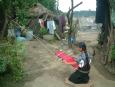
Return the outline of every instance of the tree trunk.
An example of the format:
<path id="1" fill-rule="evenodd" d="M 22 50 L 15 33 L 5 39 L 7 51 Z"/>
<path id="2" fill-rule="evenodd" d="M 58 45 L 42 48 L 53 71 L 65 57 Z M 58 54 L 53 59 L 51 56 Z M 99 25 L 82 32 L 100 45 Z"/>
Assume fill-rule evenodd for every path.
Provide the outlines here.
<path id="1" fill-rule="evenodd" d="M 1 11 L 0 18 L 0 37 L 1 39 L 1 34 L 5 20 L 5 19 L 4 15 L 5 17 L 4 13 L 5 13 L 3 8 L 0 6 L 0 13 Z"/>
<path id="2" fill-rule="evenodd" d="M 75 36 L 76 33 L 74 32 L 73 21 L 73 9 L 74 9 L 83 3 L 81 2 L 78 4 L 74 6 L 73 5 L 74 1 L 73 3 L 73 0 L 71 0 L 71 8 L 68 12 L 67 14 L 68 22 L 70 28 L 68 32 L 68 46 L 71 47 L 72 47 L 73 44 L 75 44 L 76 36 L 75 38 L 76 34 Z"/>
<path id="3" fill-rule="evenodd" d="M 110 53 L 111 45 L 111 38 L 112 40 L 111 35 L 112 30 L 111 23 L 111 11 L 109 2 L 106 4 L 107 6 L 105 13 L 105 21 L 103 25 L 104 25 L 104 29 L 102 30 L 103 38 L 103 42 L 102 40 L 103 44 L 103 54 L 102 63 L 106 65 L 108 62 L 109 59 L 110 61 L 108 53 L 109 54 Z M 104 34 L 103 35 L 103 33 L 104 33 Z"/>
<path id="4" fill-rule="evenodd" d="M 8 31 L 7 27 L 8 29 L 8 22 L 9 22 L 8 18 L 7 11 L 5 11 L 5 15 L 4 18 L 5 16 L 4 21 L 3 28 L 1 32 L 1 39 L 4 39 L 2 38 L 7 37 Z"/>
<path id="5" fill-rule="evenodd" d="M 69 17 L 70 15 L 69 19 L 69 23 L 70 27 L 68 35 L 68 43 L 69 47 L 72 47 L 72 40 L 71 42 L 72 38 L 72 34 L 71 36 L 72 32 L 73 28 L 72 30 L 73 26 L 72 28 L 73 24 L 73 9 L 72 9 L 70 13 L 68 14 L 70 14 Z M 73 1 L 74 0 L 71 0 L 71 8 L 73 8 Z"/>

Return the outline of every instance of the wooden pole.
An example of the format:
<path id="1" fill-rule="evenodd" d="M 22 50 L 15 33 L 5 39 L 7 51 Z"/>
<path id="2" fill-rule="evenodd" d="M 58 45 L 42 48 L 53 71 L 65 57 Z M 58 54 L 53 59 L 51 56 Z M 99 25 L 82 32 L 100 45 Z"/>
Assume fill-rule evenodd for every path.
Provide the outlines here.
<path id="1" fill-rule="evenodd" d="M 71 41 L 71 37 L 74 37 L 75 40 L 75 35 L 72 35 L 73 32 L 74 34 L 73 25 L 73 10 L 77 7 L 83 3 L 84 2 L 81 2 L 74 6 L 74 2 L 75 1 L 71 0 L 71 9 L 69 9 L 68 13 L 67 11 L 68 24 L 70 28 L 68 32 L 68 46 L 71 47 L 72 47 L 73 42 L 72 44 Z"/>

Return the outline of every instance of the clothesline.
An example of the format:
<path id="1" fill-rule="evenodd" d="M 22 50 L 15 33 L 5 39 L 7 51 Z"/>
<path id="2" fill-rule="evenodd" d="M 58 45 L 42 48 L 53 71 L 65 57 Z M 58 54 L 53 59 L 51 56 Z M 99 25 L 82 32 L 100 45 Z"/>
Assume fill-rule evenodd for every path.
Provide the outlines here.
<path id="1" fill-rule="evenodd" d="M 46 46 L 47 43 L 42 41 L 41 38 L 38 37 L 38 36 L 35 36 L 35 35 L 31 34 L 36 40 L 39 41 L 41 45 L 48 51 L 48 53 L 50 53 L 51 55 L 55 55 L 55 52 L 52 52 L 52 49 L 49 47 Z M 21 31 L 25 31 L 27 34 L 28 30 L 24 28 L 20 24 L 13 20 L 11 21 L 13 22 L 16 24 L 21 28 Z M 57 50 L 60 50 L 60 48 L 62 48 L 62 44 L 61 47 L 55 48 L 55 51 Z M 62 39 L 60 40 L 64 44 L 63 42 Z M 67 50 L 66 48 L 65 50 Z M 62 50 L 62 49 L 61 49 Z"/>
<path id="2" fill-rule="evenodd" d="M 32 34 L 31 34 L 35 39 L 39 41 L 42 46 L 51 54 L 54 55 L 54 52 L 53 54 L 52 49 L 50 50 L 48 49 L 51 49 L 46 46 L 46 42 L 45 44 L 44 42 L 40 40 L 40 38 Z M 22 32 L 23 30 L 27 33 L 28 30 L 24 29 L 23 28 L 20 24 L 13 20 L 11 21 L 18 25 L 21 29 Z"/>

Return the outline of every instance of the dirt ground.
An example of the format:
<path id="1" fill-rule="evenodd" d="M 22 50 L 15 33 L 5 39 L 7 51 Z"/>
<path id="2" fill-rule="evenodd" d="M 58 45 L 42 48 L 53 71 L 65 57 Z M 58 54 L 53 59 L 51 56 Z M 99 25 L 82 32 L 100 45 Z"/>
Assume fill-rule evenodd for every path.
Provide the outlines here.
<path id="1" fill-rule="evenodd" d="M 56 48 L 60 48 L 66 52 L 67 53 L 71 55 L 72 55 L 72 50 L 67 47 L 67 46 L 63 44 L 59 41 L 56 41 L 48 43 L 47 41 L 43 40 L 42 41 L 38 40 L 39 41 L 33 40 L 35 41 L 30 41 L 26 42 L 27 48 L 27 52 L 26 54 L 27 56 L 24 62 L 24 68 L 25 76 L 23 80 L 17 83 L 13 82 L 9 83 L 11 82 L 1 83 L 6 86 L 0 86 L 3 87 L 115 87 L 115 76 L 108 73 L 96 59 L 96 58 L 100 56 L 96 56 L 95 58 L 92 58 L 92 61 L 90 75 L 90 82 L 87 84 L 80 85 L 69 84 L 65 83 L 65 78 L 69 77 L 72 72 L 74 72 L 74 71 L 70 65 L 67 65 L 61 62 L 55 55 L 55 50 Z M 77 41 L 84 41 L 87 43 L 88 47 L 88 51 L 92 54 L 93 48 L 97 43 L 97 40 L 98 32 L 79 32 L 78 36 L 77 37 Z"/>
<path id="2" fill-rule="evenodd" d="M 65 78 L 69 77 L 69 76 L 73 71 L 72 67 L 68 65 L 64 64 L 54 55 L 55 49 L 60 47 L 61 42 L 57 41 L 49 43 L 48 43 L 45 41 L 29 41 L 31 42 L 27 42 L 28 50 L 27 55 L 29 56 L 26 59 L 24 66 L 25 66 L 25 71 L 27 75 L 27 79 L 26 77 L 25 82 L 23 86 L 24 87 L 114 87 L 115 85 L 115 81 L 114 77 L 104 70 L 103 67 L 101 67 L 100 63 L 94 63 L 97 61 L 93 61 L 92 63 L 92 66 L 90 74 L 90 80 L 89 84 L 81 85 L 70 85 L 66 83 L 65 82 Z M 92 53 L 92 49 L 94 48 L 90 48 L 96 45 L 97 44 L 97 40 L 98 32 L 79 32 L 78 36 L 77 41 L 81 41 L 81 40 L 86 42 L 89 48 L 90 53 Z M 72 50 L 65 46 L 63 48 L 64 52 L 65 50 L 68 54 L 72 54 Z"/>

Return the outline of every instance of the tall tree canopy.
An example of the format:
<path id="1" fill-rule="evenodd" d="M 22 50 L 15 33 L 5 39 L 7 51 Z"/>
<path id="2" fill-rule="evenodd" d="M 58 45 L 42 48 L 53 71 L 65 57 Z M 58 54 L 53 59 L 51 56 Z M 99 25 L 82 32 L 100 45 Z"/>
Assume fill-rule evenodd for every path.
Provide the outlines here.
<path id="1" fill-rule="evenodd" d="M 1 35 L 0 33 L 1 37 L 5 37 L 7 34 L 7 29 L 8 23 L 9 23 L 11 19 L 15 19 L 16 18 L 16 14 L 19 10 L 23 10 L 28 8 L 33 5 L 33 4 L 39 2 L 36 0 L 0 0 L 0 13 L 1 11 L 0 18 L 0 24 L 1 30 L 0 31 Z"/>
<path id="2" fill-rule="evenodd" d="M 56 0 L 38 0 L 38 2 L 45 6 L 47 8 L 52 11 L 55 11 L 56 7 Z"/>
<path id="3" fill-rule="evenodd" d="M 55 4 L 56 0 L 0 0 L 0 13 L 1 11 L 0 18 L 0 35 L 3 37 L 7 35 L 6 31 L 7 33 L 7 26 L 11 19 L 15 19 L 17 15 L 18 17 L 19 15 L 19 18 L 23 20 L 25 12 L 27 12 L 28 9 L 32 6 L 34 6 L 32 5 L 38 3 L 38 2 L 42 4 L 47 8 L 50 10 L 54 11 L 55 9 Z M 18 16 L 17 14 L 18 12 Z"/>

